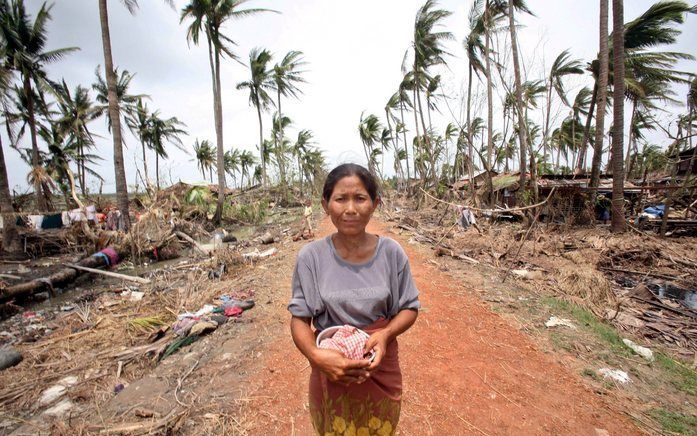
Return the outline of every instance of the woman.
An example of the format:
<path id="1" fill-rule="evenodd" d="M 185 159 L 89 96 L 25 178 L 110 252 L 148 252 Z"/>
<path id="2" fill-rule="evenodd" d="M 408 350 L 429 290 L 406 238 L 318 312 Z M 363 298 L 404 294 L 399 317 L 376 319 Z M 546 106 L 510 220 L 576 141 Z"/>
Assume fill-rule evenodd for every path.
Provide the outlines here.
<path id="1" fill-rule="evenodd" d="M 416 320 L 419 306 L 418 295 L 410 270 L 407 256 L 399 245 L 391 239 L 367 233 L 366 227 L 379 203 L 378 182 L 364 167 L 353 164 L 343 164 L 331 171 L 325 182 L 322 195 L 322 206 L 337 229 L 336 233 L 306 245 L 299 251 L 292 283 L 292 298 L 288 307 L 292 315 L 290 332 L 297 347 L 309 361 L 312 367 L 309 392 L 311 418 L 317 434 L 371 435 L 394 435 L 400 412 L 402 380 L 398 359 L 397 336 L 409 329 Z M 372 359 L 350 360 L 338 351 L 316 347 L 311 322 L 317 333 L 331 326 L 352 325 L 371 334 L 365 345 L 366 354 L 374 352 Z"/>

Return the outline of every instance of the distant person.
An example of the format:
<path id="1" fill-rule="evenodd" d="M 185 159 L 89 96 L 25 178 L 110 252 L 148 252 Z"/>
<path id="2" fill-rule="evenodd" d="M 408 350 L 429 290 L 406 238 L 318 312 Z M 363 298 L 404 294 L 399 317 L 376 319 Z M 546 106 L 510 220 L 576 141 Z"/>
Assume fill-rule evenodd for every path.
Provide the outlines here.
<path id="1" fill-rule="evenodd" d="M 603 221 L 603 224 L 607 224 L 611 217 L 610 216 L 611 204 L 612 206 L 611 200 L 606 197 L 606 196 L 601 194 L 596 197 L 596 215 L 599 220 Z"/>
<path id="2" fill-rule="evenodd" d="M 325 181 L 322 196 L 322 205 L 338 232 L 304 246 L 298 255 L 292 281 L 292 297 L 288 308 L 292 315 L 291 334 L 297 347 L 309 361 L 312 367 L 309 390 L 311 420 L 318 434 L 392 435 L 396 430 L 401 408 L 402 381 L 396 337 L 409 329 L 416 320 L 419 307 L 418 292 L 412 277 L 407 256 L 399 244 L 390 238 L 367 233 L 366 228 L 379 203 L 378 184 L 374 176 L 363 167 L 355 164 L 343 164 L 332 170 Z M 342 326 L 350 332 L 358 328 L 371 335 L 357 350 L 358 358 L 349 359 L 344 352 L 316 346 L 316 334 L 332 326 Z"/>

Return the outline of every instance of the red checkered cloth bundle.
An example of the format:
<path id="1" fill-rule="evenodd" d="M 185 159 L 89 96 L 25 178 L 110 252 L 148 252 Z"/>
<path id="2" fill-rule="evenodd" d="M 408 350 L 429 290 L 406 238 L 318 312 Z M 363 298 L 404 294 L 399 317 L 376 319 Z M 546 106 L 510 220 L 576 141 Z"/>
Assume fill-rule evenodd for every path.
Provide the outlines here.
<path id="1" fill-rule="evenodd" d="M 364 358 L 364 348 L 369 336 L 364 332 L 352 326 L 344 325 L 331 337 L 323 339 L 319 344 L 319 348 L 336 350 L 340 352 L 347 358 L 355 360 L 360 360 Z"/>

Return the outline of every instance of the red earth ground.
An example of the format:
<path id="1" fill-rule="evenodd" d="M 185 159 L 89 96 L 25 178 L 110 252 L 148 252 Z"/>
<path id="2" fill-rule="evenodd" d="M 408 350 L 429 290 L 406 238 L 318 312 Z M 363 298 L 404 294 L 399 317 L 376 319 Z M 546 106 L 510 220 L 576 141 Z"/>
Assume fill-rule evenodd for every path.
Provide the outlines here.
<path id="1" fill-rule="evenodd" d="M 427 248 L 408 244 L 405 238 L 394 233 L 388 224 L 374 219 L 367 230 L 397 240 L 406 251 L 420 295 L 422 308 L 415 326 L 399 338 L 401 363 L 404 379 L 402 412 L 397 434 L 410 435 L 424 434 L 443 435 L 477 434 L 484 435 L 525 435 L 542 434 L 565 435 L 630 435 L 643 433 L 628 418 L 583 384 L 579 376 L 569 372 L 553 355 L 546 354 L 529 338 L 487 307 L 471 288 L 429 263 L 430 254 Z M 277 338 L 262 352 L 260 369 L 248 385 L 253 395 L 247 411 L 254 416 L 250 434 L 312 434 L 307 401 L 309 365 L 293 344 L 285 324 L 276 324 Z M 335 230 L 326 218 L 319 225 L 318 238 Z M 279 305 L 278 318 L 289 319 L 289 314 Z M 290 289 L 290 276 L 277 286 Z"/>

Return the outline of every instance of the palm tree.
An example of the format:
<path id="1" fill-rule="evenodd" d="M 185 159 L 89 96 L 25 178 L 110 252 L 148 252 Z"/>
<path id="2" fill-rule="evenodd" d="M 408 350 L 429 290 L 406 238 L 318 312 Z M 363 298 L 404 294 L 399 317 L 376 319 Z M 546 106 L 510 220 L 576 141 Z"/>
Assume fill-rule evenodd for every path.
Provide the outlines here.
<path id="1" fill-rule="evenodd" d="M 143 163 L 143 175 L 147 190 L 150 191 L 150 186 L 147 162 L 146 151 L 147 148 L 152 148 L 148 141 L 148 135 L 150 126 L 149 123 L 150 113 L 146 103 L 144 103 L 142 98 L 138 98 L 134 111 L 126 118 L 126 122 L 133 135 L 137 137 L 141 144 Z"/>
<path id="2" fill-rule="evenodd" d="M 412 101 L 410 99 L 408 92 L 408 83 L 405 78 L 400 84 L 397 92 L 398 96 L 400 113 L 400 120 L 402 127 L 401 131 L 402 131 L 406 164 L 407 168 L 407 173 L 406 177 L 408 181 L 410 177 L 409 157 L 408 150 L 408 146 L 406 134 L 407 131 L 404 116 L 404 112 L 408 108 L 414 108 Z"/>
<path id="3" fill-rule="evenodd" d="M 451 32 L 445 31 L 438 31 L 437 27 L 442 26 L 442 21 L 452 14 L 448 10 L 435 9 L 437 2 L 433 0 L 427 0 L 425 4 L 418 10 L 415 19 L 412 45 L 413 51 L 412 80 L 415 102 L 418 106 L 418 111 L 422 129 L 424 133 L 422 137 L 426 141 L 420 145 L 430 150 L 430 136 L 426 127 L 421 100 L 421 89 L 426 89 L 431 78 L 428 73 L 428 69 L 436 65 L 445 64 L 445 58 L 448 54 L 442 46 L 443 41 L 454 38 Z M 436 173 L 431 173 L 432 181 L 436 185 Z M 431 155 L 429 155 L 432 171 L 435 166 Z"/>
<path id="4" fill-rule="evenodd" d="M 684 73 L 672 71 L 678 61 L 685 59 L 694 59 L 691 55 L 683 53 L 664 51 L 651 52 L 647 49 L 663 44 L 673 44 L 681 32 L 674 26 L 683 23 L 687 13 L 697 13 L 697 7 L 692 7 L 681 0 L 668 0 L 658 2 L 651 6 L 639 17 L 623 25 L 624 37 L 623 41 L 625 65 L 625 84 L 630 87 L 637 77 L 651 76 L 655 79 L 659 77 L 671 83 L 684 82 L 686 78 Z M 583 142 L 583 147 L 590 136 L 590 122 L 596 103 L 596 95 L 600 93 L 599 82 L 600 78 L 599 69 L 599 60 L 594 60 L 588 68 L 593 73 L 596 83 L 594 90 L 594 97 L 591 101 L 591 107 Z M 608 80 L 615 76 L 610 68 L 608 73 L 613 75 Z"/>
<path id="5" fill-rule="evenodd" d="M 212 170 L 215 165 L 215 152 L 212 146 L 208 140 L 204 140 L 200 142 L 197 138 L 193 146 L 195 157 L 198 167 L 202 174 L 205 181 L 206 171 L 209 171 L 210 175 L 210 182 L 213 182 Z"/>
<path id="6" fill-rule="evenodd" d="M 12 197 L 9 188 L 9 184 L 4 156 L 4 149 L 1 136 L 0 139 L 0 212 L 2 212 L 3 228 L 2 233 L 3 237 L 2 250 L 8 253 L 20 253 L 22 249 L 15 222 L 14 208 L 12 202 Z M 0 63 L 0 105 L 3 109 L 3 113 L 7 114 L 9 112 L 5 109 L 7 104 L 7 95 L 12 77 L 12 71 L 3 64 L 5 63 Z M 0 45 L 0 58 L 5 58 L 5 48 L 4 43 Z M 9 126 L 10 121 L 6 118 L 5 123 Z M 0 7 L 4 6 L 0 3 Z"/>
<path id="7" fill-rule="evenodd" d="M 624 168 L 623 153 L 624 131 L 624 98 L 625 84 L 624 33 L 623 0 L 612 0 L 613 4 L 613 70 L 614 74 L 613 87 L 613 129 L 612 146 L 613 182 L 611 228 L 612 232 L 623 232 L 626 226 L 624 214 Z"/>
<path id="8" fill-rule="evenodd" d="M 279 115 L 279 118 L 283 116 L 281 108 L 281 96 L 288 97 L 298 98 L 302 92 L 298 86 L 306 82 L 302 75 L 304 71 L 299 69 L 308 64 L 302 59 L 303 53 L 300 51 L 289 51 L 280 62 L 274 65 L 271 75 L 277 98 L 276 102 Z M 281 126 L 280 137 L 283 138 L 284 134 Z"/>
<path id="9" fill-rule="evenodd" d="M 166 119 L 160 118 L 158 110 L 148 116 L 148 126 L 146 142 L 152 149 L 155 153 L 156 185 L 156 189 L 160 190 L 159 167 L 159 162 L 160 158 L 166 159 L 168 156 L 165 146 L 166 141 L 183 151 L 184 149 L 180 136 L 186 134 L 186 131 L 181 128 L 186 126 L 174 116 Z"/>
<path id="10" fill-rule="evenodd" d="M 124 164 L 121 119 L 117 89 L 117 73 L 114 67 L 111 47 L 110 32 L 108 19 L 107 0 L 99 0 L 100 25 L 102 36 L 102 42 L 105 64 L 105 72 L 107 88 L 108 114 L 112 133 L 114 152 L 114 161 L 117 204 L 123 218 L 126 232 L 130 227 L 130 221 L 128 201 L 128 195 Z M 137 0 L 121 0 L 132 15 L 138 6 Z M 171 0 L 165 0 L 171 4 Z"/>
<path id="11" fill-rule="evenodd" d="M 553 90 L 565 105 L 570 106 L 566 95 L 566 91 L 564 86 L 563 79 L 567 76 L 575 74 L 583 74 L 580 60 L 570 59 L 570 54 L 568 48 L 558 55 L 552 65 L 547 81 L 547 104 L 545 116 L 545 126 L 543 136 L 543 161 L 547 162 L 547 144 L 549 133 L 549 125 L 551 113 L 551 103 Z"/>
<path id="12" fill-rule="evenodd" d="M 296 159 L 298 167 L 298 171 L 300 192 L 301 198 L 303 195 L 303 176 L 302 159 L 304 155 L 308 152 L 312 143 L 313 135 L 312 131 L 304 129 L 306 130 L 301 130 L 298 134 L 296 142 L 292 145 L 291 150 L 292 154 Z"/>
<path id="13" fill-rule="evenodd" d="M 318 185 L 318 180 L 323 179 L 326 174 L 326 160 L 321 150 L 317 149 L 314 149 L 307 152 L 303 157 L 303 171 L 307 180 L 312 182 L 311 183 L 313 193 L 316 193 Z"/>
<path id="14" fill-rule="evenodd" d="M 373 174 L 377 176 L 377 171 L 375 159 L 377 155 L 374 151 L 373 147 L 375 143 L 379 142 L 381 133 L 383 127 L 378 118 L 378 117 L 372 114 L 364 118 L 364 114 L 362 112 L 358 128 L 359 136 L 363 145 L 369 171 Z"/>
<path id="15" fill-rule="evenodd" d="M 472 180 L 474 176 L 473 169 L 474 148 L 473 141 L 471 113 L 471 106 L 472 86 L 473 80 L 472 73 L 475 73 L 480 80 L 480 75 L 485 69 L 481 59 L 485 49 L 482 39 L 484 31 L 484 24 L 482 6 L 482 0 L 477 0 L 473 4 L 470 10 L 468 18 L 469 24 L 469 33 L 464 42 L 464 45 L 468 61 L 468 80 L 466 122 L 466 135 L 468 146 L 469 173 L 470 185 L 473 186 Z"/>
<path id="16" fill-rule="evenodd" d="M 281 137 L 281 132 L 292 124 L 292 120 L 287 116 L 280 116 L 277 112 L 272 119 L 272 138 L 263 142 L 264 153 L 263 158 L 268 160 L 272 153 L 278 167 L 280 180 L 281 185 L 285 188 L 287 185 L 287 155 L 290 150 L 290 140 Z"/>
<path id="17" fill-rule="evenodd" d="M 240 168 L 240 159 L 241 155 L 238 149 L 232 149 L 226 151 L 224 156 L 225 162 L 225 170 L 226 174 L 230 175 L 233 181 L 234 186 L 236 179 L 236 174 Z"/>
<path id="18" fill-rule="evenodd" d="M 271 73 L 267 68 L 267 64 L 271 61 L 272 55 L 265 49 L 254 48 L 250 51 L 249 58 L 249 66 L 251 73 L 251 77 L 249 81 L 238 83 L 236 88 L 239 90 L 245 88 L 249 90 L 249 103 L 257 109 L 259 124 L 259 142 L 260 152 L 262 159 L 262 175 L 264 186 L 267 186 L 266 161 L 264 158 L 265 153 L 263 147 L 263 134 L 262 111 L 266 112 L 273 103 L 271 98 L 267 92 L 273 85 Z"/>
<path id="19" fill-rule="evenodd" d="M 599 31 L 599 66 L 598 79 L 596 84 L 598 107 L 596 118 L 594 149 L 591 168 L 590 187 L 596 189 L 599 185 L 600 167 L 602 160 L 603 141 L 605 132 L 604 123 L 608 83 L 609 60 L 608 39 L 608 0 L 600 0 Z M 589 111 L 588 119 L 592 119 L 592 112 Z M 597 191 L 592 191 L 594 199 Z"/>
<path id="20" fill-rule="evenodd" d="M 33 22 L 26 11 L 23 0 L 15 0 L 10 3 L 6 0 L 2 0 L 0 4 L 0 31 L 4 44 L 5 60 L 8 66 L 19 73 L 27 106 L 32 149 L 31 158 L 32 171 L 39 171 L 40 162 L 32 85 L 37 88 L 51 85 L 47 78 L 44 68 L 46 64 L 62 59 L 66 55 L 79 49 L 75 47 L 62 48 L 44 52 L 47 40 L 47 26 L 51 17 L 50 13 L 51 7 L 43 3 Z M 37 178 L 34 186 L 37 197 L 37 207 L 42 211 L 47 210 L 49 206 L 50 192 L 42 189 Z"/>
<path id="21" fill-rule="evenodd" d="M 99 116 L 99 110 L 93 103 L 89 95 L 88 89 L 78 85 L 72 94 L 63 79 L 61 85 L 57 88 L 58 104 L 60 113 L 60 117 L 57 121 L 58 127 L 64 135 L 69 135 L 71 140 L 77 148 L 77 174 L 81 189 L 82 195 L 86 196 L 86 187 L 85 152 L 95 145 L 92 135 L 88 128 L 88 124 Z"/>
<path id="22" fill-rule="evenodd" d="M 117 67 L 114 72 L 116 79 L 116 97 L 119 113 L 122 121 L 127 123 L 129 117 L 131 118 L 138 113 L 138 102 L 149 97 L 147 94 L 130 94 L 129 89 L 131 82 L 136 74 L 131 74 L 127 69 L 120 72 Z M 98 104 L 99 116 L 107 114 L 107 126 L 110 132 L 112 131 L 112 123 L 111 119 L 108 115 L 109 111 L 109 99 L 108 101 L 109 86 L 105 80 L 101 75 L 99 65 L 95 70 L 95 81 L 92 85 L 92 89 L 97 93 L 95 99 Z"/>
<path id="23" fill-rule="evenodd" d="M 519 4 L 514 6 L 514 0 L 508 0 L 509 29 L 511 37 L 511 43 L 514 68 L 515 86 L 516 102 L 515 106 L 518 114 L 518 132 L 520 147 L 521 170 L 520 173 L 520 192 L 524 191 L 526 175 L 524 170 L 526 154 L 528 147 L 528 131 L 525 122 L 527 118 L 523 111 L 523 107 L 521 75 L 519 60 L 518 47 L 514 12 L 516 8 L 521 9 L 528 13 L 532 14 L 525 6 L 523 1 L 519 0 Z M 535 165 L 531 161 L 530 170 L 533 179 L 532 183 L 535 184 Z M 531 157 L 535 154 L 531 152 Z"/>
<path id="24" fill-rule="evenodd" d="M 225 192 L 222 99 L 220 72 L 220 60 L 226 55 L 233 59 L 238 59 L 232 50 L 233 40 L 222 33 L 222 27 L 227 21 L 266 11 L 266 9 L 241 9 L 242 5 L 249 0 L 191 0 L 182 10 L 180 22 L 190 18 L 192 21 L 187 30 L 187 40 L 198 45 L 202 30 L 205 34 L 207 43 L 212 82 L 214 118 L 215 123 L 217 154 L 217 165 L 219 193 Z M 223 209 L 224 195 L 220 194 L 218 200 L 213 220 L 217 225 L 221 221 Z"/>
<path id="25" fill-rule="evenodd" d="M 248 183 L 251 183 L 251 179 L 249 176 L 249 169 L 253 167 L 256 163 L 256 160 L 252 152 L 247 150 L 243 150 L 240 155 L 240 159 L 241 179 L 240 183 L 241 187 L 244 183 L 244 179 L 246 175 L 247 177 Z"/>

